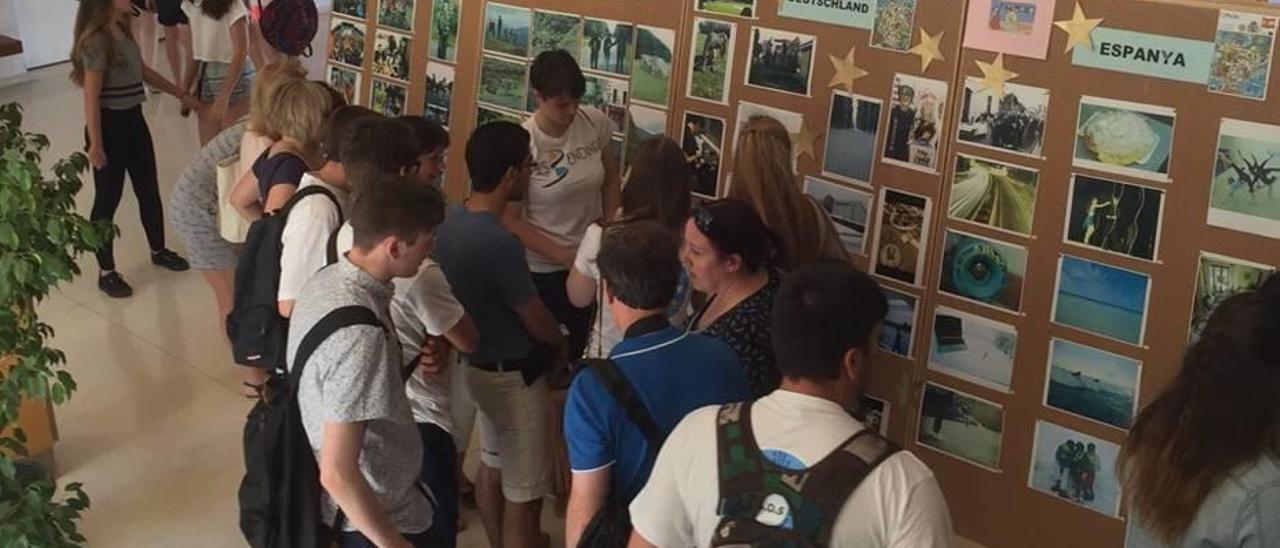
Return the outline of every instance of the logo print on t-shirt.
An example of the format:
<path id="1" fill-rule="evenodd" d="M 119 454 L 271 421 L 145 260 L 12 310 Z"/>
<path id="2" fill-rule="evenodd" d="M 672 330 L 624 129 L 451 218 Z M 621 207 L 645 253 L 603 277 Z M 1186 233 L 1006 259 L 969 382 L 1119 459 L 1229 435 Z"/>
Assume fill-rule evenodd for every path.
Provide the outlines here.
<path id="1" fill-rule="evenodd" d="M 565 179 L 569 173 L 569 166 L 562 165 L 566 156 L 564 152 L 560 150 L 543 152 L 543 159 L 540 163 L 537 176 L 542 177 L 553 177 L 551 181 L 543 184 L 543 188 L 549 188 L 557 184 Z"/>

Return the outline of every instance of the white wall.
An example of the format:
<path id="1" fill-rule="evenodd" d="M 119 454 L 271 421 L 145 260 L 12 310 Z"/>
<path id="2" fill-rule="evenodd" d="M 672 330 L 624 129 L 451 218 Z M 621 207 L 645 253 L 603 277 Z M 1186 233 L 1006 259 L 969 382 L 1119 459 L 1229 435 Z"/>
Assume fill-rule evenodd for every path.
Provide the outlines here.
<path id="1" fill-rule="evenodd" d="M 14 18 L 17 22 L 19 39 L 23 41 L 25 59 L 28 69 L 65 61 L 69 58 L 75 15 L 79 3 L 75 0 L 12 0 L 17 9 Z"/>
<path id="2" fill-rule="evenodd" d="M 0 0 L 0 34 L 21 40 L 20 30 L 18 26 L 18 20 L 13 0 Z M 26 73 L 26 63 L 24 55 L 20 54 L 11 56 L 0 58 L 0 81 Z"/>

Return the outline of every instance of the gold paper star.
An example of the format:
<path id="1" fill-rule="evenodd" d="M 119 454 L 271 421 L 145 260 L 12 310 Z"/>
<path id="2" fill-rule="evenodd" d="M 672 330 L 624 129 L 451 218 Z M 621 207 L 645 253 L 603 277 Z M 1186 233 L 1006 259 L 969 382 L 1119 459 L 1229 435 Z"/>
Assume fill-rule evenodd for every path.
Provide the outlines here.
<path id="1" fill-rule="evenodd" d="M 979 91 L 984 90 L 992 90 L 995 95 L 1003 95 L 1006 81 L 1019 77 L 1018 74 L 1008 70 L 1004 66 L 1003 54 L 1000 52 L 992 63 L 987 63 L 980 60 L 975 61 L 979 67 L 983 74 Z"/>
<path id="2" fill-rule="evenodd" d="M 807 154 L 816 160 L 815 149 L 815 143 L 820 134 L 809 127 L 806 120 L 802 120 L 802 125 L 799 132 L 789 134 L 793 144 L 793 159 L 798 159 Z"/>
<path id="3" fill-rule="evenodd" d="M 945 34 L 945 30 L 937 35 L 931 36 L 922 26 L 920 29 L 920 42 L 909 50 L 908 52 L 919 56 L 921 60 L 921 72 L 925 72 L 928 68 L 930 64 L 936 60 L 945 62 L 945 58 L 941 52 L 940 45 L 940 41 Z"/>
<path id="4" fill-rule="evenodd" d="M 1055 25 L 1069 34 L 1064 54 L 1069 53 L 1079 44 L 1083 44 L 1093 50 L 1091 33 L 1103 20 L 1102 18 L 1092 19 L 1086 18 L 1082 8 L 1077 1 L 1074 10 L 1073 18 L 1069 20 L 1055 21 Z"/>
<path id="5" fill-rule="evenodd" d="M 836 72 L 832 78 L 829 87 L 833 88 L 839 86 L 843 86 L 846 91 L 851 94 L 853 93 L 853 85 L 856 80 L 867 75 L 867 71 L 855 65 L 855 47 L 852 47 L 843 59 L 833 55 L 829 55 L 830 61 L 834 65 Z"/>

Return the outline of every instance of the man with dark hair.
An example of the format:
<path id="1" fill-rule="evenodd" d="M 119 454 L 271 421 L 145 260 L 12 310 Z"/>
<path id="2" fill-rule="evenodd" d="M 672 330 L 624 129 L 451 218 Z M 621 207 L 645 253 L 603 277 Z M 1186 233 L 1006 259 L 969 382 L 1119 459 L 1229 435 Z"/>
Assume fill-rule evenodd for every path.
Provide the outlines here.
<path id="1" fill-rule="evenodd" d="M 344 215 L 348 212 L 352 186 L 349 174 L 352 167 L 377 162 L 367 147 L 343 149 L 357 126 L 370 119 L 376 120 L 382 118 L 369 109 L 358 106 L 344 106 L 335 110 L 326 121 L 321 145 L 325 163 L 318 171 L 303 174 L 298 191 L 318 186 L 322 194 L 299 198 L 288 215 L 282 235 L 282 249 L 280 261 L 280 279 L 277 294 L 278 310 L 286 318 L 291 315 L 295 299 L 307 281 L 319 270 L 327 264 L 326 245 L 332 233 L 342 224 Z"/>
<path id="2" fill-rule="evenodd" d="M 418 170 L 418 157 L 421 148 L 413 128 L 408 124 L 399 120 L 379 115 L 371 117 L 366 117 L 354 123 L 342 140 L 343 165 L 354 192 L 360 192 L 367 181 L 374 181 L 387 174 L 413 176 Z"/>
<path id="3" fill-rule="evenodd" d="M 647 438 L 645 430 L 627 416 L 626 399 L 637 401 L 660 437 L 665 437 L 688 412 L 703 406 L 744 400 L 750 397 L 746 375 L 733 350 L 720 340 L 674 327 L 667 320 L 666 309 L 676 292 L 681 269 L 677 246 L 668 229 L 655 221 L 645 220 L 610 226 L 604 231 L 597 260 L 603 286 L 603 300 L 613 320 L 625 338 L 611 349 L 609 363 L 594 362 L 590 371 L 580 371 L 571 386 L 565 410 L 564 429 L 573 479 L 566 517 L 566 546 L 576 546 L 590 520 L 609 502 L 625 509 L 646 481 L 661 440 Z M 634 398 L 614 394 L 616 386 L 625 386 Z M 611 386 L 610 378 L 622 380 Z"/>
<path id="4" fill-rule="evenodd" d="M 870 356 L 888 308 L 877 282 L 846 262 L 826 261 L 803 266 L 786 278 L 773 305 L 772 328 L 773 347 L 783 379 L 779 389 L 755 402 L 705 408 L 691 413 L 672 431 L 657 459 L 648 483 L 630 507 L 635 530 L 630 546 L 698 546 L 793 542 L 835 547 L 880 548 L 927 548 L 952 546 L 950 518 L 938 484 L 931 471 L 911 453 L 899 450 L 850 415 L 871 372 Z"/>
<path id="5" fill-rule="evenodd" d="M 477 502 L 491 545 L 512 548 L 539 546 L 543 543 L 540 528 L 541 498 L 551 490 L 550 463 L 549 394 L 545 377 L 550 368 L 563 367 L 564 343 L 556 322 L 539 297 L 528 270 L 523 245 L 501 222 L 509 201 L 522 199 L 528 187 L 532 161 L 527 130 L 508 122 L 495 122 L 477 128 L 466 145 L 466 161 L 470 173 L 472 194 L 465 203 L 452 205 L 439 232 L 437 259 L 453 292 L 475 323 L 479 333 L 479 346 L 468 355 L 469 363 L 464 375 L 471 394 L 484 416 L 480 424 L 482 463 L 477 479 Z"/>
<path id="6" fill-rule="evenodd" d="M 414 185 L 400 177 L 384 176 L 355 198 L 353 206 L 354 247 L 334 265 L 319 271 L 300 293 L 290 326 L 288 360 L 292 370 L 302 339 L 330 313 L 345 307 L 357 306 L 369 309 L 383 326 L 355 325 L 339 329 L 318 345 L 298 376 L 298 404 L 302 422 L 319 465 L 320 483 L 327 495 L 322 514 L 332 524 L 341 509 L 342 546 L 372 546 L 417 547 L 434 546 L 427 535 L 434 519 L 427 492 L 417 483 L 423 447 L 405 393 L 402 365 L 400 345 L 393 331 L 389 308 L 393 292 L 392 279 L 414 276 L 433 246 L 432 232 L 443 218 L 443 200 L 423 186 Z"/>
<path id="7" fill-rule="evenodd" d="M 450 145 L 450 138 L 449 134 L 440 123 L 421 116 L 402 116 L 396 119 L 410 125 L 418 139 L 419 149 L 417 179 L 425 183 L 439 185 L 441 178 L 446 170 L 445 156 Z"/>

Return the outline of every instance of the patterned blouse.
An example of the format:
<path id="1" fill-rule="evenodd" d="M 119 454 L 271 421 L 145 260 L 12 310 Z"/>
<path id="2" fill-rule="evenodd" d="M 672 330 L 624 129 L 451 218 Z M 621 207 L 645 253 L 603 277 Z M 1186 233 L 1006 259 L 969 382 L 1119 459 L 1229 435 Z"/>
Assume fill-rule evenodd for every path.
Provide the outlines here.
<path id="1" fill-rule="evenodd" d="M 777 369 L 771 341 L 770 325 L 773 301 L 780 287 L 781 277 L 779 273 L 771 271 L 768 282 L 759 290 L 739 303 L 702 330 L 702 334 L 718 338 L 733 348 L 745 370 L 753 399 L 769 394 L 779 386 L 781 376 Z M 689 329 L 696 329 L 697 322 L 714 301 L 714 295 L 689 322 Z"/>

